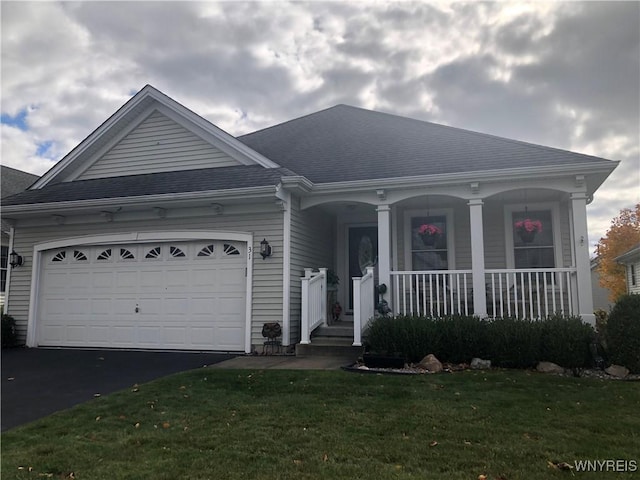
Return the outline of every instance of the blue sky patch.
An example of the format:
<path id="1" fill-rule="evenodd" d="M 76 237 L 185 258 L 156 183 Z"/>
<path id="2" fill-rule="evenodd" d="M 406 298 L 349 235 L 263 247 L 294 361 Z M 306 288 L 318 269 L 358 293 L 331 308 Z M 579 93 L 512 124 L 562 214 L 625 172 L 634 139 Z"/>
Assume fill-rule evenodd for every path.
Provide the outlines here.
<path id="1" fill-rule="evenodd" d="M 38 144 L 38 147 L 36 153 L 37 156 L 46 156 L 50 148 L 53 145 L 53 141 L 48 140 Z"/>
<path id="2" fill-rule="evenodd" d="M 26 107 L 13 117 L 6 113 L 2 113 L 0 117 L 0 123 L 8 125 L 19 129 L 22 131 L 27 131 L 28 127 L 26 123 L 26 118 L 28 113 Z"/>

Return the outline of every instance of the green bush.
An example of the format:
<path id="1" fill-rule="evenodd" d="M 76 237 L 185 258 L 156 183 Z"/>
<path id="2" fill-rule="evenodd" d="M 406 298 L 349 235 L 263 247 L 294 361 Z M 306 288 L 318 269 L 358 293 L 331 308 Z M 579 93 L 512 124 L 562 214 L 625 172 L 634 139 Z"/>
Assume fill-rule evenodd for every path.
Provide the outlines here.
<path id="1" fill-rule="evenodd" d="M 492 365 L 508 368 L 529 368 L 535 366 L 540 359 L 540 326 L 541 322 L 527 319 L 503 318 L 498 318 L 487 322 L 488 358 L 492 360 Z"/>
<path id="2" fill-rule="evenodd" d="M 579 317 L 566 317 L 559 315 L 555 315 L 540 323 L 541 330 L 540 347 L 540 358 L 557 364 L 567 368 L 579 368 L 587 366 L 592 362 L 592 357 L 590 345 L 595 342 L 595 332 L 592 326 L 582 322 Z"/>
<path id="3" fill-rule="evenodd" d="M 633 373 L 640 373 L 640 295 L 636 294 L 622 296 L 614 306 L 609 317 L 606 330 L 608 354 L 609 358 L 612 363 L 622 365 L 626 367 Z"/>
<path id="4" fill-rule="evenodd" d="M 400 316 L 395 318 L 380 317 L 373 320 L 365 333 L 366 345 L 370 352 L 403 356 L 408 362 L 417 362 L 430 352 L 443 362 L 457 363 L 468 362 L 475 357 L 491 359 L 494 366 L 512 368 L 530 368 L 542 360 L 551 361 L 567 368 L 585 367 L 591 363 L 589 345 L 593 340 L 593 329 L 576 317 L 554 316 L 541 321 L 506 318 L 487 320 L 466 316 L 451 316 L 439 318 Z"/>
<path id="5" fill-rule="evenodd" d="M 17 345 L 17 336 L 16 323 L 14 318 L 5 314 L 1 314 L 1 343 L 3 348 L 9 347 L 13 347 Z"/>

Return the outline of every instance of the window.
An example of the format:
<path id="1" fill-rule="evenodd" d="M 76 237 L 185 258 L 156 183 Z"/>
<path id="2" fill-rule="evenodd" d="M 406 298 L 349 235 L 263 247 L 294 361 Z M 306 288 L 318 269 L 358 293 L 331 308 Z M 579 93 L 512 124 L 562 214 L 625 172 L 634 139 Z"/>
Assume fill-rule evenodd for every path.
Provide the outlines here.
<path id="1" fill-rule="evenodd" d="M 107 249 L 103 251 L 97 256 L 97 260 L 109 260 L 111 257 L 112 252 L 111 249 Z"/>
<path id="2" fill-rule="evenodd" d="M 186 256 L 184 252 L 179 248 L 174 246 L 171 246 L 170 249 L 170 253 L 172 257 L 176 258 L 180 257 L 184 257 Z"/>
<path id="3" fill-rule="evenodd" d="M 9 251 L 7 246 L 2 246 L 0 254 L 0 292 L 6 292 L 6 282 L 8 263 L 8 255 Z"/>
<path id="4" fill-rule="evenodd" d="M 121 248 L 120 251 L 120 258 L 124 260 L 133 259 L 135 258 L 132 252 L 127 249 L 123 248 Z"/>
<path id="5" fill-rule="evenodd" d="M 160 257 L 161 255 L 161 247 L 158 246 L 151 249 L 145 256 L 146 259 L 156 259 Z"/>
<path id="6" fill-rule="evenodd" d="M 412 270 L 444 270 L 449 269 L 451 258 L 448 240 L 449 232 L 447 219 L 447 215 L 412 216 L 410 220 L 410 244 L 411 266 Z M 421 228 L 428 230 L 424 233 L 421 233 Z"/>
<path id="7" fill-rule="evenodd" d="M 64 251 L 60 251 L 53 256 L 52 261 L 53 262 L 62 262 L 65 260 L 66 256 L 66 251 L 62 250 Z"/>
<path id="8" fill-rule="evenodd" d="M 73 256 L 75 261 L 87 261 L 88 259 L 86 255 L 81 251 L 77 250 L 74 250 Z"/>
<path id="9" fill-rule="evenodd" d="M 199 257 L 208 257 L 213 256 L 214 252 L 214 246 L 213 244 L 209 244 L 201 249 L 199 253 L 196 255 Z"/>
<path id="10" fill-rule="evenodd" d="M 240 255 L 240 253 L 238 249 L 234 246 L 230 244 L 225 243 L 223 246 L 223 250 L 226 255 Z"/>
<path id="11" fill-rule="evenodd" d="M 547 268 L 555 268 L 554 236 L 551 210 L 537 210 L 535 211 L 514 211 L 511 215 L 511 229 L 513 238 L 514 258 L 514 266 L 518 269 Z"/>

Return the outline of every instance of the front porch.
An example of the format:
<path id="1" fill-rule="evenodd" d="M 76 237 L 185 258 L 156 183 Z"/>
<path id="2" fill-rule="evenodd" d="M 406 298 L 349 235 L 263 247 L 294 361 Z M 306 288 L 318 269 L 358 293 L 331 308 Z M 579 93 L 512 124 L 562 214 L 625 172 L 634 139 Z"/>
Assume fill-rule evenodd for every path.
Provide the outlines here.
<path id="1" fill-rule="evenodd" d="M 509 317 L 537 319 L 556 314 L 581 316 L 584 322 L 594 323 L 589 272 L 589 260 L 586 221 L 586 197 L 583 193 L 529 187 L 523 189 L 495 192 L 482 198 L 473 198 L 441 194 L 419 195 L 406 193 L 394 199 L 388 192 L 378 191 L 370 203 L 336 202 L 314 205 L 308 209 L 316 215 L 323 215 L 334 227 L 325 240 L 334 251 L 333 262 L 318 268 L 306 268 L 301 281 L 301 307 L 300 344 L 313 344 L 316 329 L 330 327 L 332 305 L 327 303 L 327 273 L 329 269 L 336 271 L 342 279 L 337 297 L 344 310 L 342 318 L 353 325 L 352 346 L 362 346 L 362 334 L 369 320 L 380 313 L 376 308 L 383 299 L 392 315 L 441 316 L 452 315 L 474 315 L 482 318 Z M 526 219 L 535 223 L 533 235 L 518 228 Z M 425 228 L 436 232 L 435 239 L 423 239 Z"/>

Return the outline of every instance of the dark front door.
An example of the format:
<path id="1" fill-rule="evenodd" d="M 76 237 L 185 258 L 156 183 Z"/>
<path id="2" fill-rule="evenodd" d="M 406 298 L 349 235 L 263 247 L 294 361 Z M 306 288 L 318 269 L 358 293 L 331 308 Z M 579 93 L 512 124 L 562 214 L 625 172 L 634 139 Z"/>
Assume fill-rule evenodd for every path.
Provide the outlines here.
<path id="1" fill-rule="evenodd" d="M 377 226 L 357 226 L 348 228 L 349 260 L 349 274 L 347 279 L 349 286 L 349 300 L 348 309 L 353 311 L 353 283 L 351 279 L 354 277 L 362 277 L 366 272 L 366 267 L 377 265 L 378 255 L 378 235 Z"/>

